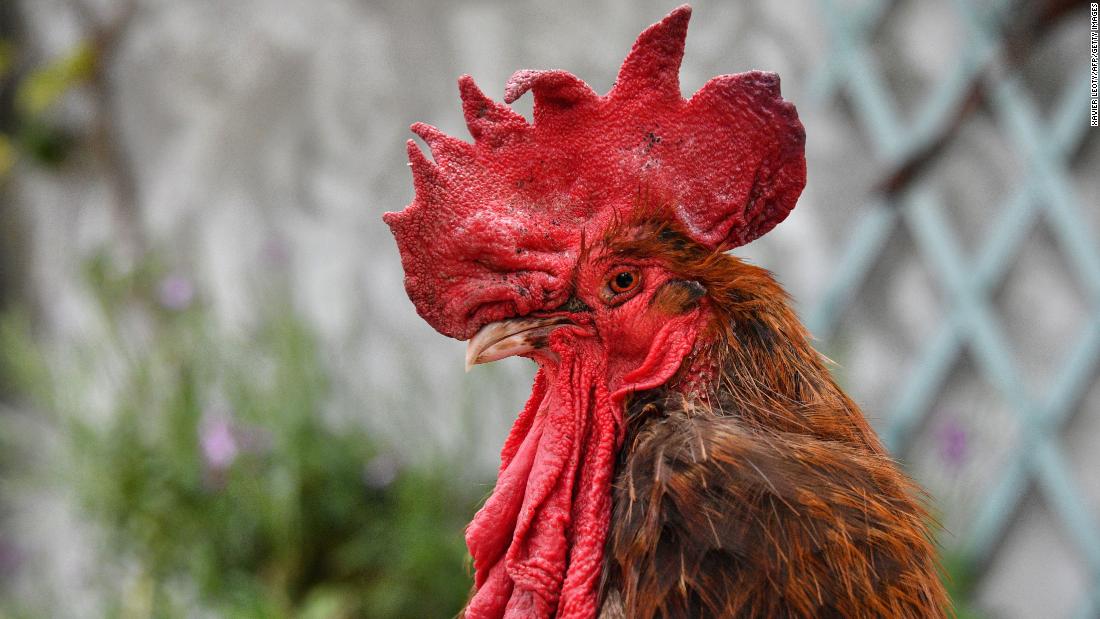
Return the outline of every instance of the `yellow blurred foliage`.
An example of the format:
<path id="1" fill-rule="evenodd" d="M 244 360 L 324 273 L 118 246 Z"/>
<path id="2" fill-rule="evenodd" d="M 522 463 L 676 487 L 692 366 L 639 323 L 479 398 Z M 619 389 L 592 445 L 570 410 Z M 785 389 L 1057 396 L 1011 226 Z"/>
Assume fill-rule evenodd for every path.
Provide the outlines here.
<path id="1" fill-rule="evenodd" d="M 54 104 L 72 87 L 88 79 L 94 71 L 96 62 L 96 52 L 90 44 L 85 43 L 80 45 L 71 53 L 29 74 L 19 86 L 16 95 L 16 104 L 19 111 L 31 118 L 41 114 Z"/>
<path id="2" fill-rule="evenodd" d="M 0 134 L 0 179 L 4 178 L 13 168 L 17 158 L 17 154 L 16 149 L 10 138 L 6 135 Z"/>

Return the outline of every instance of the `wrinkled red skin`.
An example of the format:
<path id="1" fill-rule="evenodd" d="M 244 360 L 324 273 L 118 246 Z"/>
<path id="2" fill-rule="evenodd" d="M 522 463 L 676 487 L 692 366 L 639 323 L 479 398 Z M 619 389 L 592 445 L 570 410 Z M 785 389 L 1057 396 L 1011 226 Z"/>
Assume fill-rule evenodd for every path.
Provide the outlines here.
<path id="1" fill-rule="evenodd" d="M 464 613 L 470 619 L 593 618 L 597 611 L 597 588 L 610 519 L 611 479 L 623 436 L 622 403 L 631 393 L 660 386 L 676 373 L 701 336 L 709 311 L 705 301 L 683 314 L 670 317 L 649 301 L 671 275 L 655 263 L 620 264 L 600 245 L 610 227 L 629 219 L 641 192 L 655 192 L 672 206 L 681 227 L 699 243 L 720 252 L 760 237 L 789 214 L 805 183 L 804 132 L 792 105 L 782 100 L 775 74 L 753 72 L 715 77 L 687 101 L 681 97 L 678 75 L 691 8 L 683 5 L 641 34 L 624 63 L 613 90 L 601 97 L 576 77 L 562 71 L 519 71 L 508 82 L 504 101 L 510 103 L 530 89 L 535 96 L 534 122 L 487 98 L 466 75 L 458 81 L 473 145 L 418 123 L 411 128 L 428 143 L 435 161 L 429 161 L 411 140 L 408 151 L 417 196 L 404 211 L 384 215 L 397 242 L 406 276 L 406 289 L 419 314 L 442 334 L 465 340 L 488 322 L 533 314 L 554 315 L 574 295 L 592 310 L 569 315 L 576 324 L 553 331 L 547 348 L 532 355 L 540 367 L 531 396 L 504 445 L 497 486 L 466 532 L 476 572 L 476 592 Z M 611 294 L 608 281 L 623 267 L 637 269 L 643 283 L 626 297 Z"/>
<path id="2" fill-rule="evenodd" d="M 602 556 L 599 551 L 606 539 L 609 523 L 610 495 L 600 489 L 609 485 L 613 468 L 604 464 L 613 460 L 621 438 L 621 419 L 601 385 L 602 361 L 586 338 L 574 342 L 568 333 L 557 332 L 550 347 L 560 356 L 560 363 L 542 365 L 528 407 L 521 413 L 502 452 L 502 466 L 495 490 L 467 529 L 467 541 L 474 559 L 477 591 L 464 612 L 468 619 L 547 617 L 593 617 L 596 609 L 596 589 Z"/>

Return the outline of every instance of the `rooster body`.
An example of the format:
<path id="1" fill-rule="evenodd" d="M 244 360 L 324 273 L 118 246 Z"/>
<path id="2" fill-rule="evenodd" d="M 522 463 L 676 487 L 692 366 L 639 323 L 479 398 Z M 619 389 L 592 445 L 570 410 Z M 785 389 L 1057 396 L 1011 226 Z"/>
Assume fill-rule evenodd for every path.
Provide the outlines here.
<path id="1" fill-rule="evenodd" d="M 713 78 L 687 101 L 680 94 L 678 74 L 690 11 L 685 5 L 640 34 L 611 92 L 602 96 L 565 71 L 519 71 L 508 81 L 506 103 L 531 90 L 535 99 L 533 123 L 482 94 L 467 75 L 458 82 L 473 145 L 418 122 L 411 128 L 430 145 L 433 161 L 408 143 L 417 198 L 404 211 L 385 214 L 402 255 L 407 292 L 422 317 L 443 334 L 467 340 L 467 366 L 520 354 L 539 364 L 532 394 L 504 445 L 496 488 L 466 530 L 476 576 L 474 593 L 462 614 L 468 619 L 564 619 L 686 617 L 938 617 L 947 609 L 918 492 L 891 461 L 854 403 L 838 388 L 770 274 L 724 253 L 765 233 L 790 213 L 805 183 L 804 131 L 793 106 L 781 98 L 777 76 L 759 71 Z"/>

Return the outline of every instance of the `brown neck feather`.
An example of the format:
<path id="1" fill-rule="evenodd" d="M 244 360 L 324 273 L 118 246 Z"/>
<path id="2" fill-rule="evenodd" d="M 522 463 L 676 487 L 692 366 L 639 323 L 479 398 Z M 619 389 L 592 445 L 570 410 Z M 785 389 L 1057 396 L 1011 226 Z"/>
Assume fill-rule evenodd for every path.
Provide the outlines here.
<path id="1" fill-rule="evenodd" d="M 745 263 L 731 256 L 723 255 L 720 261 L 724 273 L 711 281 L 724 283 L 709 289 L 716 326 L 710 345 L 701 347 L 698 353 L 712 357 L 703 363 L 717 369 L 704 396 L 717 411 L 738 416 L 756 430 L 800 433 L 827 440 L 837 440 L 878 453 L 883 451 L 880 443 L 856 405 L 835 382 L 826 364 L 830 363 L 811 346 L 809 334 L 789 306 L 789 298 L 768 271 Z"/>

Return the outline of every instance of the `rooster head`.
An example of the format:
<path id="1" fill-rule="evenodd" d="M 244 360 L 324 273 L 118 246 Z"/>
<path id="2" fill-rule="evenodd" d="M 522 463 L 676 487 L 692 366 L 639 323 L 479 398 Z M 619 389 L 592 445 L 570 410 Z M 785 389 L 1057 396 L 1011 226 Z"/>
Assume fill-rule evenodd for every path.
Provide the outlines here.
<path id="1" fill-rule="evenodd" d="M 781 99 L 777 75 L 757 71 L 716 77 L 685 101 L 678 76 L 691 9 L 683 5 L 640 34 L 607 95 L 599 95 L 580 79 L 564 71 L 519 71 L 508 80 L 503 104 L 487 98 L 467 75 L 458 83 L 471 144 L 419 122 L 411 127 L 431 148 L 430 160 L 411 139 L 407 147 L 416 196 L 403 211 L 384 214 L 400 250 L 407 293 L 421 316 L 442 334 L 468 341 L 467 365 L 518 355 L 532 358 L 541 366 L 532 397 L 504 447 L 497 487 L 466 532 L 477 575 L 477 593 L 464 613 L 468 617 L 593 617 L 594 594 L 610 513 L 610 480 L 622 435 L 622 402 L 629 394 L 663 384 L 677 372 L 713 319 L 711 286 L 696 267 L 767 232 L 790 213 L 805 183 L 804 132 L 793 106 Z M 533 123 L 507 106 L 529 90 L 534 96 Z"/>
<path id="2" fill-rule="evenodd" d="M 793 106 L 780 97 L 778 76 L 758 71 L 715 77 L 687 101 L 681 95 L 678 76 L 691 9 L 683 5 L 640 34 L 609 93 L 601 97 L 579 78 L 563 71 L 519 71 L 508 81 L 504 99 L 509 104 L 530 90 L 534 97 L 533 122 L 483 94 L 468 75 L 459 79 L 459 91 L 473 144 L 460 140 L 420 122 L 411 127 L 431 148 L 430 160 L 411 139 L 407 144 L 416 197 L 405 210 L 384 215 L 398 243 L 406 276 L 405 287 L 419 314 L 440 333 L 465 340 L 492 322 L 560 310 L 575 294 L 579 265 L 586 252 L 615 223 L 630 220 L 633 211 L 643 205 L 639 193 L 658 196 L 670 206 L 675 222 L 697 243 L 720 252 L 746 243 L 770 230 L 792 210 L 805 182 L 804 133 Z"/>

